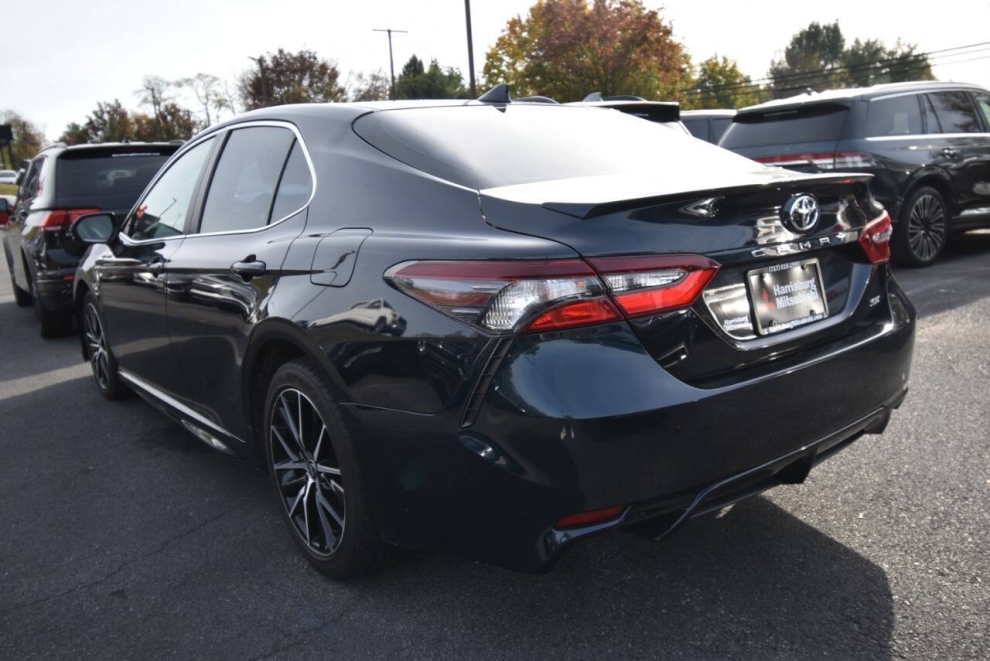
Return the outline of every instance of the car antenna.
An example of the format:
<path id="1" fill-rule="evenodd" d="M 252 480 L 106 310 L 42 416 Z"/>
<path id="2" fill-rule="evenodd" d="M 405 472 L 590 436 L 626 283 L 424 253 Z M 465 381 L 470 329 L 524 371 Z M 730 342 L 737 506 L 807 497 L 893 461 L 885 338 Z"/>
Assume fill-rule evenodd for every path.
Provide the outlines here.
<path id="1" fill-rule="evenodd" d="M 603 96 L 601 92 L 593 92 L 585 97 L 582 102 L 599 102 L 603 101 Z"/>
<path id="2" fill-rule="evenodd" d="M 511 103 L 511 98 L 509 92 L 509 86 L 503 83 L 495 86 L 478 98 L 478 101 L 483 103 L 506 104 Z"/>

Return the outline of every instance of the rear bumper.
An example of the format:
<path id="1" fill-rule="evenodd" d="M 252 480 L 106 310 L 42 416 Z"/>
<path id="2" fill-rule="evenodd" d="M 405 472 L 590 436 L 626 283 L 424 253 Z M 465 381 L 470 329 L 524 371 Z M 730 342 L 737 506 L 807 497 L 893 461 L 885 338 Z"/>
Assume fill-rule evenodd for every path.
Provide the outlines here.
<path id="1" fill-rule="evenodd" d="M 727 386 L 703 390 L 678 381 L 657 364 L 625 323 L 517 338 L 502 359 L 473 424 L 461 426 L 461 412 L 473 393 L 464 393 L 457 407 L 430 417 L 356 407 L 347 407 L 366 442 L 359 451 L 368 467 L 380 527 L 388 542 L 439 550 L 524 571 L 540 571 L 553 562 L 571 541 L 602 529 L 628 525 L 661 537 L 687 518 L 786 481 L 800 481 L 812 465 L 865 433 L 879 433 L 906 392 L 914 341 L 914 311 L 892 279 L 887 290 L 889 315 L 865 335 L 844 339 L 772 372 Z M 561 531 L 553 527 L 564 516 L 619 505 L 626 508 L 621 518 L 597 526 Z"/>
<path id="2" fill-rule="evenodd" d="M 35 280 L 35 295 L 40 297 L 42 307 L 47 311 L 69 311 L 73 309 L 73 289 L 74 269 L 64 272 L 60 271 L 47 273 Z"/>

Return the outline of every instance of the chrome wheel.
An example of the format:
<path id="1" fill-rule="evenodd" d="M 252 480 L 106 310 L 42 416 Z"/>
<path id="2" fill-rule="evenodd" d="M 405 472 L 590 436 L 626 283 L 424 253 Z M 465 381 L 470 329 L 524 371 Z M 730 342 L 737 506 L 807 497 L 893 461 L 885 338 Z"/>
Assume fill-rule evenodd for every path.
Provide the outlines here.
<path id="1" fill-rule="evenodd" d="M 272 407 L 269 425 L 269 441 L 274 475 L 283 504 L 296 532 L 313 554 L 325 557 L 335 553 L 343 538 L 345 523 L 345 504 L 343 483 L 339 466 L 325 423 L 310 399 L 296 388 L 286 388 L 279 392 Z"/>
<path id="2" fill-rule="evenodd" d="M 941 251 L 945 243 L 947 234 L 947 226 L 945 210 L 941 201 L 933 195 L 923 194 L 916 199 L 908 220 L 908 242 L 912 253 L 919 262 L 927 263 L 935 259 Z"/>
<path id="3" fill-rule="evenodd" d="M 88 354 L 93 370 L 94 375 L 101 390 L 106 390 L 109 384 L 110 370 L 105 337 L 97 308 L 90 302 L 86 307 L 84 315 L 84 332 Z"/>

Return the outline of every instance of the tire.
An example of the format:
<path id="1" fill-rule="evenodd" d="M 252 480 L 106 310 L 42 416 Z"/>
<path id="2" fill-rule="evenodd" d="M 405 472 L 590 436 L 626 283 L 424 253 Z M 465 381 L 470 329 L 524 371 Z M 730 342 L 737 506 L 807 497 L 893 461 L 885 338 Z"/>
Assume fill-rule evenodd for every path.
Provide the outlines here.
<path id="1" fill-rule="evenodd" d="M 131 392 L 120 378 L 117 364 L 105 334 L 105 321 L 96 298 L 91 292 L 87 292 L 84 299 L 79 331 L 83 340 L 85 355 L 92 368 L 95 383 L 101 394 L 108 400 L 118 400 L 129 396 Z"/>
<path id="2" fill-rule="evenodd" d="M 950 217 L 947 206 L 941 194 L 934 188 L 923 186 L 913 191 L 905 201 L 893 237 L 892 248 L 896 261 L 901 264 L 918 267 L 928 266 L 935 262 L 942 253 L 948 241 Z"/>
<path id="3" fill-rule="evenodd" d="M 309 359 L 297 359 L 281 366 L 274 374 L 268 388 L 263 436 L 266 461 L 282 516 L 296 545 L 315 569 L 331 578 L 341 580 L 373 573 L 391 556 L 390 549 L 382 540 L 371 509 L 365 481 L 355 453 L 353 441 L 336 404 L 330 395 L 334 388 L 319 368 Z"/>
<path id="4" fill-rule="evenodd" d="M 29 292 L 22 289 L 16 284 L 15 276 L 13 266 L 8 255 L 8 270 L 16 305 L 19 307 L 27 307 L 32 305 L 32 298 Z"/>

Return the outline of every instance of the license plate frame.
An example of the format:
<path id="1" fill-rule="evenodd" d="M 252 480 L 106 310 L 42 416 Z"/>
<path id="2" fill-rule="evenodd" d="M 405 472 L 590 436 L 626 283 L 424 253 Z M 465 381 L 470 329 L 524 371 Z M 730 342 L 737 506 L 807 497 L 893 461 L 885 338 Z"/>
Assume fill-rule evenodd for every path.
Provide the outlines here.
<path id="1" fill-rule="evenodd" d="M 756 331 L 761 336 L 774 335 L 822 321 L 830 315 L 819 261 L 816 257 L 776 264 L 747 272 L 746 277 Z"/>

